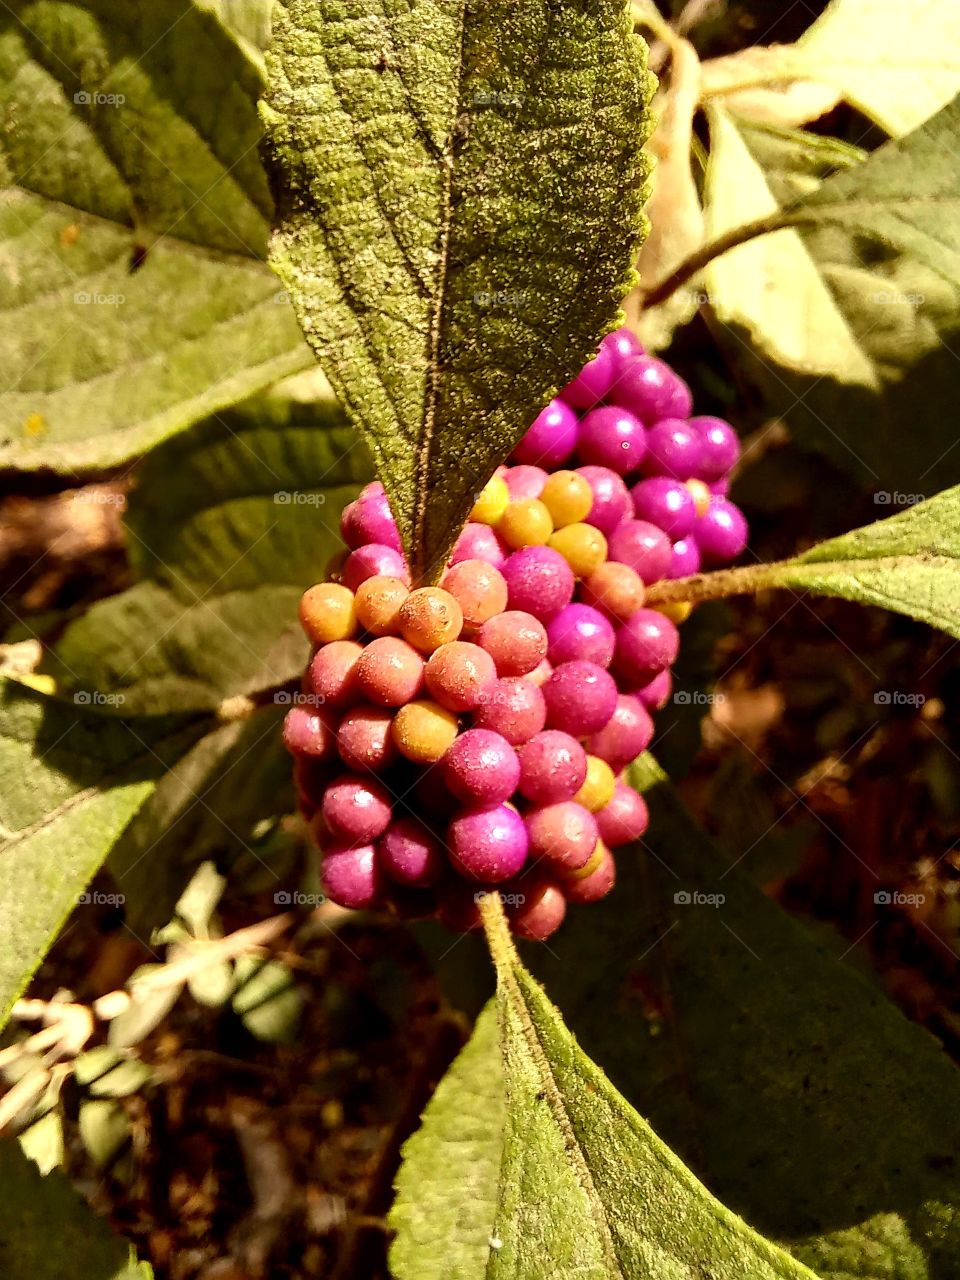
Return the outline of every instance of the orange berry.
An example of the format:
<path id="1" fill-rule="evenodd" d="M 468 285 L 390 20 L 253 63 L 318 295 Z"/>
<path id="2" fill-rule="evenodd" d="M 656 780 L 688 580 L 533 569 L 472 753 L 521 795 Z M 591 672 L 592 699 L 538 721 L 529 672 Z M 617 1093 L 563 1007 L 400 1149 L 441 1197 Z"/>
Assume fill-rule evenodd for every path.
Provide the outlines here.
<path id="1" fill-rule="evenodd" d="M 399 609 L 410 593 L 406 584 L 399 578 L 378 575 L 367 579 L 358 587 L 355 598 L 355 607 L 358 620 L 364 630 L 376 636 L 382 636 L 399 633 Z"/>
<path id="2" fill-rule="evenodd" d="M 340 584 L 326 582 L 315 585 L 306 591 L 300 601 L 299 614 L 303 630 L 312 643 L 321 645 L 340 640 L 349 640 L 355 635 L 357 628 L 357 618 L 353 593 Z"/>
<path id="3" fill-rule="evenodd" d="M 399 619 L 401 633 L 406 641 L 421 651 L 431 652 L 440 646 L 457 639 L 463 626 L 463 615 L 459 603 L 449 591 L 438 587 L 426 587 L 412 591 L 401 605 Z"/>
<path id="4" fill-rule="evenodd" d="M 582 594 L 583 601 L 593 606 L 612 620 L 625 621 L 634 613 L 643 606 L 645 598 L 645 587 L 643 581 L 632 567 L 615 561 L 604 561 L 584 582 Z"/>
<path id="5" fill-rule="evenodd" d="M 426 764 L 438 761 L 448 750 L 456 738 L 458 730 L 458 720 L 451 712 L 431 701 L 422 700 L 408 703 L 401 707 L 394 718 L 392 733 L 395 744 L 402 755 L 416 763 Z"/>

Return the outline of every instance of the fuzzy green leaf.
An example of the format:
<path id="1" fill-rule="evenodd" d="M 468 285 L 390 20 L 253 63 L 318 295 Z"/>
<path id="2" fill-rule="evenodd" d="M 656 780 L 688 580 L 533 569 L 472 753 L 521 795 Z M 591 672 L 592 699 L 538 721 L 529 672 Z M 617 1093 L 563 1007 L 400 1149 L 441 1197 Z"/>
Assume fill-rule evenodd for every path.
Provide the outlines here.
<path id="1" fill-rule="evenodd" d="M 497 1203 L 497 1191 L 506 1111 L 497 1014 L 492 1001 L 479 1016 L 470 1040 L 446 1074 L 424 1112 L 421 1126 L 405 1143 L 389 1222 L 396 1235 L 390 1251 L 391 1273 L 399 1280 L 473 1280 L 485 1273 Z"/>
<path id="2" fill-rule="evenodd" d="M 147 720 L 125 719 L 93 711 L 83 704 L 58 702 L 11 682 L 3 682 L 0 693 L 0 917 L 5 923 L 0 939 L 0 1025 L 108 852 L 148 796 L 156 780 L 196 736 L 197 728 L 167 717 Z"/>
<path id="3" fill-rule="evenodd" d="M 493 927 L 488 923 L 498 974 L 498 1004 L 504 1060 L 507 1115 L 494 1243 L 487 1271 L 488 1280 L 535 1280 L 542 1276 L 649 1277 L 653 1280 L 674 1280 L 687 1275 L 717 1275 L 732 1280 L 814 1280 L 812 1273 L 789 1255 L 761 1237 L 712 1197 L 580 1048 L 540 986 L 519 963 L 501 914 Z"/>
<path id="4" fill-rule="evenodd" d="M 632 34 L 623 0 L 513 0 L 477 5 L 426 0 L 358 7 L 335 0 L 287 0 L 275 6 L 269 89 L 263 111 L 280 222 L 270 259 L 293 298 L 303 329 L 343 403 L 368 441 L 391 499 L 416 578 L 437 571 L 481 487 L 547 399 L 591 355 L 629 286 L 641 227 L 648 164 L 639 149 L 649 128 L 647 106 L 651 90 L 642 41 Z"/>
<path id="5" fill-rule="evenodd" d="M 960 456 L 950 424 L 960 391 L 960 157 L 955 143 L 960 126 L 960 100 L 956 100 L 914 132 L 884 146 L 859 165 L 839 154 L 842 170 L 816 185 L 817 170 L 831 161 L 822 142 L 748 125 L 715 106 L 710 108 L 711 146 L 706 195 L 711 237 L 720 236 L 762 218 L 783 228 L 755 238 L 712 261 L 703 275 L 712 310 L 729 337 L 734 359 L 803 442 L 816 444 L 867 487 L 926 492 L 960 481 Z"/>
<path id="6" fill-rule="evenodd" d="M 66 1275 L 89 1280 L 151 1280 L 153 1273 L 148 1264 L 136 1262 L 131 1246 L 113 1235 L 106 1223 L 95 1215 L 63 1175 L 55 1171 L 44 1177 L 13 1140 L 0 1141 L 0 1191 L 5 1209 L 0 1218 L 0 1274 L 6 1280 L 62 1280 Z"/>
<path id="7" fill-rule="evenodd" d="M 0 144 L 0 255 L 5 283 L 0 361 L 5 391 L 0 396 L 0 466 L 68 470 L 120 463 L 200 418 L 312 363 L 291 308 L 264 262 L 273 207 L 256 146 L 261 133 L 255 104 L 262 85 L 262 58 L 192 0 L 154 0 L 149 4 L 119 4 L 109 0 L 12 0 L 0 6 L 0 108 L 5 126 Z"/>

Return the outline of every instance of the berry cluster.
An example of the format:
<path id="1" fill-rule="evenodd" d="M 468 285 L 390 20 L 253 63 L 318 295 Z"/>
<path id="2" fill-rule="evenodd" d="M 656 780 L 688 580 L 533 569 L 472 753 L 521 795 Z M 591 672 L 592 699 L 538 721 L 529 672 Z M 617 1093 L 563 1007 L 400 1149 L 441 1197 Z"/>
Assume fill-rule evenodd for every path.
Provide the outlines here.
<path id="1" fill-rule="evenodd" d="M 324 890 L 333 901 L 355 908 L 389 904 L 404 915 L 436 914 L 455 930 L 477 927 L 479 893 L 496 886 L 519 935 L 543 940 L 560 925 L 568 902 L 593 902 L 608 893 L 616 879 L 612 848 L 640 837 L 648 823 L 644 800 L 618 776 L 652 740 L 652 713 L 669 698 L 681 607 L 644 608 L 646 586 L 729 561 L 744 549 L 747 530 L 741 511 L 725 496 L 740 447 L 731 425 L 714 417 L 692 417 L 689 388 L 665 363 L 645 353 L 629 330 L 606 337 L 597 355 L 541 414 L 478 498 L 438 586 L 414 589 L 382 484 L 372 483 L 343 511 L 342 530 L 348 550 L 301 602 L 301 622 L 314 648 L 300 700 L 285 719 L 285 742 L 295 757 L 300 804 L 322 853 Z"/>

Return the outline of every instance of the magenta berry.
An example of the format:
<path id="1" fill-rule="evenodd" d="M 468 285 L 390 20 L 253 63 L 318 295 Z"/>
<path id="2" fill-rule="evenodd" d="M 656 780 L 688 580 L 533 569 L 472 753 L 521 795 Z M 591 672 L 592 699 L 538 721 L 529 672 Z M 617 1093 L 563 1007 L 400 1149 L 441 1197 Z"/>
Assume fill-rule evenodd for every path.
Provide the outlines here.
<path id="1" fill-rule="evenodd" d="M 636 519 L 628 519 L 619 525 L 610 537 L 609 544 L 610 559 L 627 565 L 634 570 L 646 585 L 660 580 L 665 577 L 671 563 L 672 549 L 670 540 L 664 531 L 648 521 Z"/>
<path id="2" fill-rule="evenodd" d="M 530 941 L 544 941 L 555 933 L 562 923 L 566 915 L 567 903 L 564 892 L 558 884 L 544 876 L 524 877 L 518 884 L 515 895 L 510 893 L 511 886 L 504 886 L 504 896 L 520 899 L 509 906 L 508 913 L 512 930 L 520 937 Z"/>
<path id="3" fill-rule="evenodd" d="M 601 842 L 597 866 L 586 876 L 567 876 L 564 880 L 564 893 L 569 903 L 592 903 L 600 900 L 613 890 L 616 879 L 616 866 L 610 850 Z"/>
<path id="4" fill-rule="evenodd" d="M 504 804 L 490 807 L 466 810 L 452 820 L 448 828 L 448 843 L 453 863 L 467 878 L 481 883 L 496 884 L 512 878 L 523 868 L 528 856 L 528 838 L 524 822 L 516 810 Z"/>
<path id="5" fill-rule="evenodd" d="M 547 723 L 550 728 L 581 736 L 596 732 L 605 726 L 614 712 L 618 694 L 616 682 L 606 670 L 594 663 L 585 661 L 571 661 L 557 667 L 543 688 L 547 709 Z"/>
<path id="6" fill-rule="evenodd" d="M 467 560 L 482 560 L 501 569 L 505 562 L 508 551 L 505 543 L 490 526 L 475 522 L 470 522 L 465 526 L 456 543 L 449 562 L 451 566 Z"/>
<path id="7" fill-rule="evenodd" d="M 611 848 L 626 844 L 640 838 L 646 830 L 649 822 L 649 814 L 645 800 L 634 788 L 622 782 L 617 782 L 613 796 L 606 806 L 595 815 L 601 841 Z"/>
<path id="8" fill-rule="evenodd" d="M 410 577 L 405 559 L 401 552 L 386 544 L 370 543 L 350 552 L 341 570 L 341 582 L 353 592 L 368 578 L 381 576 L 398 578 L 409 585 Z"/>
<path id="9" fill-rule="evenodd" d="M 393 812 L 390 794 L 374 779 L 346 773 L 331 783 L 325 791 L 321 806 L 324 823 L 335 839 L 356 844 L 367 844 L 378 838 L 388 827 Z"/>
<path id="10" fill-rule="evenodd" d="M 702 460 L 703 448 L 700 434 L 684 420 L 668 418 L 660 421 L 650 428 L 647 434 L 647 450 L 643 468 L 644 476 L 665 476 L 684 481 L 697 476 Z"/>
<path id="11" fill-rule="evenodd" d="M 587 771 L 586 753 L 580 743 L 569 734 L 555 730 L 544 730 L 529 740 L 519 751 L 521 770 L 519 789 L 522 795 L 535 804 L 544 805 L 571 799 L 584 783 Z"/>
<path id="12" fill-rule="evenodd" d="M 509 608 L 526 612 L 543 621 L 550 618 L 572 600 L 575 584 L 574 574 L 565 558 L 559 552 L 544 546 L 522 548 L 511 555 L 502 570 L 507 583 Z"/>
<path id="13" fill-rule="evenodd" d="M 671 561 L 666 577 L 670 579 L 675 579 L 693 575 L 700 571 L 702 561 L 699 546 L 692 535 L 673 543 Z"/>
<path id="14" fill-rule="evenodd" d="M 693 534 L 705 564 L 714 565 L 736 559 L 745 548 L 747 539 L 747 526 L 743 515 L 735 504 L 723 497 L 712 497 L 707 511 L 696 523 Z"/>
<path id="15" fill-rule="evenodd" d="M 653 722 L 647 709 L 637 697 L 626 694 L 619 694 L 613 715 L 603 728 L 591 736 L 586 744 L 588 752 L 606 761 L 615 772 L 619 772 L 650 746 L 654 733 Z"/>
<path id="16" fill-rule="evenodd" d="M 596 846 L 599 835 L 597 820 L 587 809 L 571 800 L 530 809 L 525 816 L 531 856 L 540 859 L 554 867 L 569 870 L 577 870 L 588 862 Z"/>
<path id="17" fill-rule="evenodd" d="M 601 401 L 609 389 L 617 368 L 615 354 L 606 343 L 606 339 L 601 344 L 596 357 L 586 363 L 577 375 L 563 389 L 560 394 L 562 399 L 569 405 L 581 409 L 593 407 Z"/>
<path id="18" fill-rule="evenodd" d="M 499 676 L 522 676 L 534 670 L 547 654 L 548 640 L 545 628 L 537 618 L 528 613 L 518 610 L 509 610 L 484 622 L 477 635 L 478 643 L 493 659 Z"/>
<path id="19" fill-rule="evenodd" d="M 493 730 L 514 746 L 524 743 L 542 730 L 546 722 L 546 704 L 540 688 L 529 677 L 521 678 L 510 677 L 500 679 L 493 685 L 476 711 L 473 722 L 479 727 Z"/>
<path id="20" fill-rule="evenodd" d="M 739 440 L 731 424 L 720 418 L 709 416 L 698 416 L 690 419 L 689 426 L 698 432 L 701 443 L 701 464 L 697 474 L 703 481 L 712 482 L 724 480 L 737 464 L 740 454 Z"/>
<path id="21" fill-rule="evenodd" d="M 402 548 L 399 533 L 382 486 L 370 485 L 365 488 L 357 499 L 346 507 L 341 518 L 341 529 L 345 540 L 351 548 L 356 549 L 371 543 L 386 545 L 400 552 Z"/>
<path id="22" fill-rule="evenodd" d="M 546 628 L 549 645 L 548 658 L 554 666 L 571 661 L 580 660 L 591 662 L 603 667 L 609 666 L 615 650 L 615 637 L 614 628 L 604 615 L 588 604 L 571 603 L 552 618 Z"/>
<path id="23" fill-rule="evenodd" d="M 663 709 L 669 701 L 672 694 L 673 684 L 672 676 L 670 670 L 663 670 L 649 682 L 636 690 L 635 695 L 650 713 Z"/>
<path id="24" fill-rule="evenodd" d="M 440 841 L 426 826 L 413 817 L 402 817 L 394 820 L 383 836 L 379 846 L 380 863 L 384 872 L 392 879 L 403 885 L 420 888 L 433 886 L 439 882 L 447 864 Z"/>
<path id="25" fill-rule="evenodd" d="M 631 490 L 635 515 L 639 520 L 651 523 L 660 529 L 673 541 L 685 537 L 692 531 L 697 515 L 696 505 L 692 494 L 684 482 L 666 476 L 654 476 L 639 481 Z"/>
<path id="26" fill-rule="evenodd" d="M 616 630 L 616 648 L 613 669 L 628 688 L 636 689 L 646 684 L 675 662 L 679 647 L 679 636 L 675 625 L 662 614 L 654 610 L 641 609 Z"/>
<path id="27" fill-rule="evenodd" d="M 287 750 L 296 757 L 306 757 L 317 760 L 329 759 L 334 754 L 336 739 L 328 714 L 319 709 L 299 705 L 291 708 L 284 719 L 283 740 Z"/>
<path id="28" fill-rule="evenodd" d="M 636 358 L 645 354 L 644 347 L 630 329 L 623 327 L 606 335 L 601 344 L 601 351 L 607 351 L 613 359 L 613 378 L 611 382 L 611 387 L 623 372 L 631 365 Z"/>
<path id="29" fill-rule="evenodd" d="M 573 452 L 577 444 L 578 419 L 574 410 L 562 400 L 556 399 L 543 409 L 514 450 L 514 460 L 520 463 L 554 469 L 563 464 Z"/>
<path id="30" fill-rule="evenodd" d="M 653 356 L 644 355 L 637 358 L 623 370 L 612 387 L 609 396 L 612 402 L 633 412 L 648 427 L 664 418 L 687 418 L 693 405 L 688 386 L 663 361 Z"/>
<path id="31" fill-rule="evenodd" d="M 580 422 L 577 448 L 579 457 L 585 464 L 606 467 L 623 477 L 638 470 L 647 450 L 646 433 L 640 420 L 628 410 L 617 406 L 604 406 L 588 412 Z"/>
<path id="32" fill-rule="evenodd" d="M 325 850 L 321 871 L 321 878 L 324 890 L 329 899 L 340 906 L 355 909 L 367 909 L 378 904 L 382 893 L 383 877 L 379 866 L 376 847 L 370 844 L 357 847 L 347 847 L 340 845 L 331 845 Z"/>
<path id="33" fill-rule="evenodd" d="M 392 714 L 388 709 L 363 705 L 347 709 L 336 732 L 336 744 L 341 758 L 348 767 L 360 773 L 383 770 L 393 763 L 398 755 L 391 736 Z"/>
<path id="34" fill-rule="evenodd" d="M 593 504 L 585 521 L 598 529 L 608 538 L 615 528 L 632 513 L 632 503 L 629 491 L 622 477 L 610 468 L 601 466 L 582 466 L 578 472 L 590 485 L 593 495 Z"/>
<path id="35" fill-rule="evenodd" d="M 508 468 L 504 478 L 510 492 L 511 500 L 518 500 L 526 498 L 539 498 L 548 478 L 548 474 L 542 467 L 528 464 L 521 464 Z"/>
<path id="36" fill-rule="evenodd" d="M 520 779 L 520 764 L 514 747 L 500 734 L 488 729 L 474 728 L 460 734 L 443 759 L 444 777 L 451 791 L 458 799 L 471 806 L 488 807 L 505 802 L 514 794 Z"/>

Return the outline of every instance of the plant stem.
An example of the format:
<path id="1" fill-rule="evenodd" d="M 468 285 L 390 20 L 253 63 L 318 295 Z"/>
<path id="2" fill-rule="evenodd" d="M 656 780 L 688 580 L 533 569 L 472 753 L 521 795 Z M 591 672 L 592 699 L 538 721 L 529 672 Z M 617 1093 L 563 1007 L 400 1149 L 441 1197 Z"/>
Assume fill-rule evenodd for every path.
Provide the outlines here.
<path id="1" fill-rule="evenodd" d="M 764 588 L 784 585 L 777 580 L 778 571 L 791 562 L 783 561 L 770 564 L 748 566 L 686 577 L 681 579 L 660 581 L 647 587 L 646 602 L 651 605 L 681 602 L 693 603 L 746 594 L 755 594 Z"/>
<path id="2" fill-rule="evenodd" d="M 503 908 L 500 895 L 495 892 L 488 892 L 480 898 L 479 909 L 491 955 L 500 980 L 505 980 L 519 961 Z"/>

